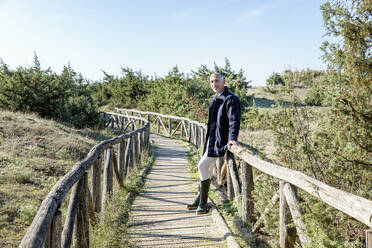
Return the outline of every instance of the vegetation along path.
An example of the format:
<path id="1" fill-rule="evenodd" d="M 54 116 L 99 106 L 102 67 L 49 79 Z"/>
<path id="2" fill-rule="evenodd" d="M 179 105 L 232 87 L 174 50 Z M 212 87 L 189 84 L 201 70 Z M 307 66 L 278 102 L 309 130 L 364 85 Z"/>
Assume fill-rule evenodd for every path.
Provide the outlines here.
<path id="1" fill-rule="evenodd" d="M 201 215 L 196 215 L 195 211 L 190 211 L 186 209 L 186 204 L 193 201 L 195 195 L 192 190 L 196 188 L 196 182 L 192 181 L 190 174 L 187 170 L 187 165 L 186 148 L 174 140 L 167 138 L 153 135 L 152 137 L 156 144 L 156 160 L 151 172 L 148 176 L 142 193 L 138 195 L 134 201 L 132 208 L 129 234 L 135 246 L 142 247 L 225 247 L 224 237 L 216 231 L 217 227 L 212 218 L 211 214 Z"/>

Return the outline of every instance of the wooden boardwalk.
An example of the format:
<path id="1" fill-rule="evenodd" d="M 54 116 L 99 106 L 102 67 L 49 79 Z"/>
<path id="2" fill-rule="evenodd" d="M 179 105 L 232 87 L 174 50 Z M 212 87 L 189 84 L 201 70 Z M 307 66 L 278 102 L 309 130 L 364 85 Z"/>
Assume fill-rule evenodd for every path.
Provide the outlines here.
<path id="1" fill-rule="evenodd" d="M 134 201 L 132 208 L 129 231 L 128 232 L 135 247 L 225 247 L 225 242 L 223 236 L 215 229 L 218 229 L 212 218 L 211 214 L 201 215 L 196 215 L 195 210 L 191 211 L 186 209 L 186 204 L 193 201 L 195 196 L 194 192 L 197 186 L 196 182 L 191 180 L 190 175 L 187 170 L 187 165 L 186 148 L 174 140 L 156 135 L 151 135 L 157 146 L 156 153 L 156 160 L 151 172 L 148 176 L 144 188 L 144 192 L 138 195 Z"/>

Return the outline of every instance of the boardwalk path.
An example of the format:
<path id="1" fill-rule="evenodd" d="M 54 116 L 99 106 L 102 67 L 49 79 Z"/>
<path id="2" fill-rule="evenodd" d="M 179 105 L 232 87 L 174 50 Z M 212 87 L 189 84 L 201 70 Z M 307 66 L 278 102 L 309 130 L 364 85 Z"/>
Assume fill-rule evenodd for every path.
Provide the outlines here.
<path id="1" fill-rule="evenodd" d="M 204 215 L 196 215 L 195 211 L 190 211 L 186 209 L 186 204 L 193 201 L 195 196 L 192 192 L 196 187 L 196 183 L 191 180 L 190 175 L 187 171 L 187 165 L 186 148 L 174 140 L 154 135 L 151 139 L 154 139 L 157 146 L 156 153 L 156 161 L 151 171 L 146 180 L 144 192 L 138 195 L 133 203 L 129 233 L 133 242 L 139 247 L 224 247 L 225 243 L 222 236 L 216 230 L 217 228 L 210 214 Z"/>

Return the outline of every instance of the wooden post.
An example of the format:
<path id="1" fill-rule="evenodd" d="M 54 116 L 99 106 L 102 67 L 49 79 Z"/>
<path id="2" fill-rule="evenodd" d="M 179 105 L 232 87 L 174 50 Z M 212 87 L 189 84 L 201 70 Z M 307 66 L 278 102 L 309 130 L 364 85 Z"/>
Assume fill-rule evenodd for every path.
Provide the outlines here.
<path id="1" fill-rule="evenodd" d="M 202 126 L 199 126 L 199 131 L 200 135 L 199 133 L 200 142 L 199 140 L 200 144 L 199 147 L 203 147 L 204 145 L 203 140 L 204 134 L 204 130 Z"/>
<path id="2" fill-rule="evenodd" d="M 280 206 L 279 210 L 280 220 L 280 248 L 290 248 L 294 247 L 295 240 L 296 236 L 295 229 L 293 228 L 288 228 L 288 224 L 290 223 L 290 218 L 289 209 L 285 198 L 284 191 L 284 186 L 285 182 L 284 181 L 280 181 L 279 187 L 280 195 Z"/>
<path id="3" fill-rule="evenodd" d="M 124 131 L 125 126 L 125 122 L 126 118 L 125 117 L 121 117 L 121 131 Z"/>
<path id="4" fill-rule="evenodd" d="M 186 138 L 188 138 L 188 130 L 187 130 L 185 121 L 183 119 L 182 123 L 184 132 Z"/>
<path id="5" fill-rule="evenodd" d="M 195 144 L 198 149 L 199 149 L 200 145 L 199 143 L 199 139 L 200 133 L 199 126 L 195 124 Z"/>
<path id="6" fill-rule="evenodd" d="M 217 184 L 218 182 L 219 186 L 223 186 L 222 184 L 221 177 L 221 173 L 222 167 L 224 163 L 224 157 L 219 157 L 216 162 L 216 176 Z"/>
<path id="7" fill-rule="evenodd" d="M 135 128 L 135 121 L 136 120 L 132 119 L 131 126 L 131 127 L 132 132 Z M 132 114 L 133 116 L 133 111 Z"/>
<path id="8" fill-rule="evenodd" d="M 234 192 L 235 200 L 237 204 L 239 213 L 242 214 L 241 207 L 242 207 L 241 202 L 241 189 L 239 181 L 239 178 L 236 166 L 236 162 L 235 161 L 234 156 L 231 152 L 227 151 L 228 167 L 229 174 L 231 179 L 234 190 L 233 189 Z"/>
<path id="9" fill-rule="evenodd" d="M 103 213 L 106 209 L 106 206 L 109 199 L 112 193 L 113 184 L 112 180 L 113 178 L 113 174 L 112 159 L 113 153 L 112 148 L 108 148 L 105 153 L 104 171 L 103 180 L 103 184 L 102 203 L 102 207 Z"/>
<path id="10" fill-rule="evenodd" d="M 132 137 L 130 137 L 128 143 L 127 141 L 127 145 L 125 153 L 125 163 L 124 170 L 123 174 L 124 172 L 122 179 L 125 180 L 127 173 L 128 169 L 132 163 L 133 158 L 131 157 L 132 153 L 131 149 L 132 145 Z"/>
<path id="11" fill-rule="evenodd" d="M 173 119 L 169 118 L 169 135 L 173 134 L 172 133 L 172 120 Z"/>
<path id="12" fill-rule="evenodd" d="M 141 137 L 142 151 L 145 152 L 147 151 L 146 141 L 147 137 L 146 139 L 147 133 L 147 127 L 145 130 L 141 132 Z"/>
<path id="13" fill-rule="evenodd" d="M 204 147 L 205 143 L 205 131 L 203 127 L 201 125 L 200 129 L 201 133 L 200 138 L 201 142 L 200 140 L 201 143 L 201 146 Z"/>
<path id="14" fill-rule="evenodd" d="M 79 196 L 78 210 L 77 211 L 76 220 L 74 226 L 74 238 L 73 247 L 76 248 L 88 248 L 89 246 L 89 223 L 88 204 L 87 206 L 88 200 L 88 190 L 87 192 L 88 184 L 88 179 L 87 172 L 84 172 L 84 173 L 81 179 L 82 183 L 82 187 Z"/>
<path id="15" fill-rule="evenodd" d="M 70 197 L 67 213 L 64 226 L 62 233 L 62 247 L 65 248 L 70 248 L 73 231 L 74 224 L 77 211 L 78 204 L 80 193 L 81 190 L 83 185 L 83 181 L 79 180 L 73 187 Z"/>
<path id="16" fill-rule="evenodd" d="M 231 201 L 233 198 L 233 193 L 234 195 L 233 188 L 230 172 L 228 168 L 227 168 L 226 173 L 226 182 L 227 186 L 226 184 L 227 190 L 226 188 L 227 196 L 228 201 Z M 227 154 L 226 152 L 225 157 L 226 162 L 228 162 L 227 158 Z M 228 167 L 228 165 L 226 166 Z"/>
<path id="17" fill-rule="evenodd" d="M 245 162 L 243 160 L 241 168 L 242 173 L 242 220 L 244 225 L 247 226 L 250 222 L 252 220 L 254 207 L 252 195 L 252 192 L 254 188 L 253 176 L 252 167 Z"/>
<path id="18" fill-rule="evenodd" d="M 143 152 L 147 151 L 146 141 L 147 129 L 147 127 L 145 130 L 141 132 L 141 153 L 145 153 Z"/>
<path id="19" fill-rule="evenodd" d="M 62 225 L 62 213 L 59 209 L 59 207 L 58 207 L 55 213 L 52 221 L 51 230 L 51 248 L 59 248 L 61 247 L 61 243 Z"/>
<path id="20" fill-rule="evenodd" d="M 139 162 L 138 158 L 139 154 L 138 147 L 138 135 L 136 132 L 133 137 L 133 153 L 134 151 L 133 158 L 135 166 L 139 167 Z"/>
<path id="21" fill-rule="evenodd" d="M 284 194 L 289 208 L 292 216 L 293 221 L 295 224 L 296 229 L 302 246 L 306 248 L 309 243 L 309 242 L 305 232 L 305 226 L 302 221 L 301 218 L 301 214 L 299 201 L 295 190 L 290 183 L 285 183 L 284 188 Z"/>
<path id="22" fill-rule="evenodd" d="M 125 141 L 123 141 L 119 143 L 117 148 L 118 154 L 117 153 L 118 161 L 118 167 L 119 173 L 122 178 L 124 169 L 125 161 L 125 155 L 124 157 L 125 149 Z"/>
<path id="23" fill-rule="evenodd" d="M 144 144 L 146 152 L 150 151 L 149 150 L 149 144 L 148 144 L 150 132 L 149 131 L 150 127 L 148 123 L 146 126 L 146 129 L 144 133 L 145 134 L 144 137 Z"/>
<path id="24" fill-rule="evenodd" d="M 198 126 L 195 124 L 193 124 L 193 138 L 194 136 L 193 142 L 196 148 L 198 149 L 197 139 L 198 137 Z"/>
<path id="25" fill-rule="evenodd" d="M 101 160 L 100 156 L 95 162 L 92 167 L 91 181 L 92 197 L 93 207 L 94 211 L 98 213 L 99 212 L 101 211 Z"/>
<path id="26" fill-rule="evenodd" d="M 131 157 L 130 165 L 129 163 L 130 167 L 128 168 L 134 168 L 135 166 L 135 159 L 136 161 L 135 152 L 135 136 L 130 137 L 132 138 L 132 142 L 130 150 L 131 153 L 130 157 Z"/>
<path id="27" fill-rule="evenodd" d="M 123 189 L 125 188 L 122 177 L 121 177 L 118 167 L 118 162 L 115 156 L 113 156 L 113 167 L 115 175 L 116 178 L 120 188 Z"/>
<path id="28" fill-rule="evenodd" d="M 146 141 L 148 149 L 149 151 L 150 145 L 150 139 L 151 127 L 149 122 L 147 130 L 147 141 Z"/>
<path id="29" fill-rule="evenodd" d="M 119 121 L 119 116 L 117 116 L 116 115 L 115 120 L 117 127 L 117 129 L 120 130 Z"/>
<path id="30" fill-rule="evenodd" d="M 53 217 L 51 225 L 48 231 L 47 231 L 44 243 L 44 248 L 60 248 L 61 246 L 62 223 L 62 213 L 60 210 L 60 203 L 57 208 Z"/>
<path id="31" fill-rule="evenodd" d="M 180 139 L 184 138 L 183 137 L 184 127 L 183 122 L 185 121 L 182 120 L 181 128 L 180 135 Z"/>
<path id="32" fill-rule="evenodd" d="M 142 151 L 143 149 L 142 144 L 143 146 L 142 141 L 142 135 L 143 133 L 141 132 L 137 134 L 138 140 L 138 159 L 139 163 L 140 163 L 142 156 Z"/>
<path id="33" fill-rule="evenodd" d="M 184 131 L 187 131 L 188 135 L 187 133 L 187 138 L 189 139 L 187 139 L 190 143 L 191 141 L 191 124 L 189 120 L 188 128 L 189 129 Z"/>
<path id="34" fill-rule="evenodd" d="M 191 134 L 192 138 L 191 141 L 192 139 L 192 144 L 196 146 L 195 141 L 195 124 L 193 124 L 195 123 L 191 124 Z"/>
<path id="35" fill-rule="evenodd" d="M 113 130 L 114 126 L 115 118 L 112 114 L 111 116 L 111 127 Z"/>
<path id="36" fill-rule="evenodd" d="M 93 203 L 92 197 L 89 187 L 87 187 L 88 195 L 87 193 L 88 197 L 88 209 L 90 222 L 93 227 L 94 227 L 96 223 L 95 212 L 94 214 Z"/>
<path id="37" fill-rule="evenodd" d="M 50 226 L 47 231 L 46 231 L 43 245 L 40 247 L 45 248 L 49 248 L 53 247 L 51 245 L 51 226 Z"/>
<path id="38" fill-rule="evenodd" d="M 158 123 L 157 129 L 157 133 L 160 134 L 160 117 L 157 117 Z"/>
<path id="39" fill-rule="evenodd" d="M 365 234 L 366 238 L 366 248 L 372 248 L 372 229 L 367 229 L 369 230 L 366 230 Z M 372 228 L 372 224 L 371 222 L 371 226 Z"/>

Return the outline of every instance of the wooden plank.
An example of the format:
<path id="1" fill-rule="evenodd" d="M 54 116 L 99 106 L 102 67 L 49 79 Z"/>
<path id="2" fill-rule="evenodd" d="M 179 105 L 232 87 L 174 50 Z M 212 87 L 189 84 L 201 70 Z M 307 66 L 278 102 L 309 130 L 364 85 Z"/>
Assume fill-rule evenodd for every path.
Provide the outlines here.
<path id="1" fill-rule="evenodd" d="M 81 182 L 82 180 L 82 187 L 79 196 L 78 206 L 75 223 L 74 224 L 73 247 L 76 248 L 88 248 L 89 246 L 89 224 L 88 205 L 87 207 L 88 199 L 88 190 L 87 192 L 88 184 L 88 176 L 86 171 L 83 176 L 80 180 Z"/>
<path id="2" fill-rule="evenodd" d="M 307 247 L 309 243 L 305 230 L 305 226 L 302 221 L 301 218 L 301 214 L 299 202 L 298 198 L 295 191 L 292 186 L 288 183 L 284 183 L 284 194 L 290 211 L 292 216 L 293 221 L 295 224 L 297 232 L 298 235 L 300 240 L 303 247 Z"/>
<path id="3" fill-rule="evenodd" d="M 279 224 L 280 231 L 279 229 L 280 235 L 280 248 L 293 248 L 294 246 L 296 236 L 295 235 L 295 229 L 293 228 L 289 228 L 288 225 L 290 222 L 290 217 L 289 210 L 286 199 L 285 200 L 284 189 L 284 183 L 286 182 L 280 181 L 279 189 L 280 195 L 280 206 L 279 210 L 280 226 Z"/>
<path id="4" fill-rule="evenodd" d="M 370 224 L 370 219 L 372 215 L 372 201 L 363 198 L 343 191 L 332 187 L 300 172 L 276 165 L 266 161 L 264 161 L 252 155 L 245 149 L 237 145 L 233 145 L 230 150 L 237 156 L 255 168 L 267 174 L 290 183 L 316 197 L 322 201 L 343 212 L 363 223 L 369 226 Z"/>
<path id="5" fill-rule="evenodd" d="M 254 188 L 253 176 L 252 167 L 247 164 L 246 162 L 242 161 L 241 167 L 242 183 L 242 221 L 245 226 L 247 226 L 251 221 L 253 217 L 254 207 L 252 192 Z"/>

